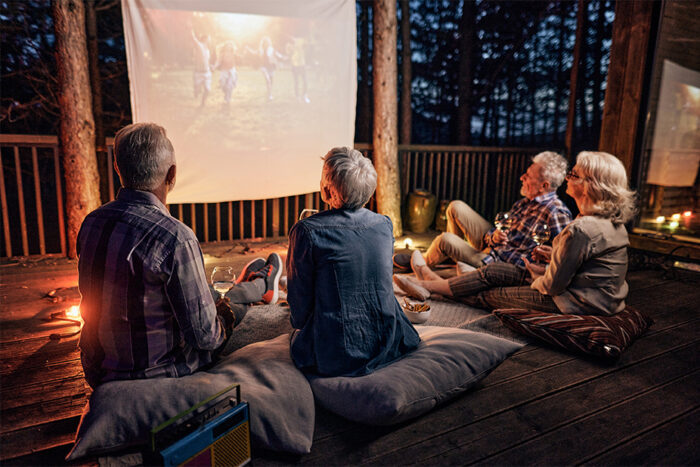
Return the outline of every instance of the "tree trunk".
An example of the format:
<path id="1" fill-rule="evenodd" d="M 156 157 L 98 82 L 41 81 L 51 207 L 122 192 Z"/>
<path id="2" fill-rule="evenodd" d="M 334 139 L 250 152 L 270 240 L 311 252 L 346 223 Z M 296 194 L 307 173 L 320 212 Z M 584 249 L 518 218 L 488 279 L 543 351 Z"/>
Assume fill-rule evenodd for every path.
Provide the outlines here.
<path id="1" fill-rule="evenodd" d="M 602 115 L 601 103 L 602 97 L 602 85 L 603 77 L 601 72 L 602 52 L 602 48 L 605 12 L 604 5 L 604 0 L 599 0 L 598 5 L 596 33 L 596 40 L 593 49 L 594 58 L 593 77 L 593 109 L 592 126 L 591 130 L 593 138 L 597 140 L 599 138 Z"/>
<path id="2" fill-rule="evenodd" d="M 76 258 L 76 242 L 78 231 L 85 216 L 100 205 L 99 180 L 96 161 L 94 125 L 88 67 L 85 27 L 85 16 L 82 0 L 53 0 L 52 9 L 56 39 L 56 56 L 59 88 L 58 97 L 61 117 L 60 128 L 60 138 L 65 176 L 68 252 L 70 258 Z"/>
<path id="3" fill-rule="evenodd" d="M 374 105 L 373 144 L 374 163 L 378 176 L 378 184 L 376 194 L 378 212 L 386 215 L 393 221 L 394 236 L 402 236 L 401 205 L 398 156 L 397 99 L 397 21 L 396 2 L 391 0 L 375 0 L 374 5 L 373 38 L 373 83 Z"/>
<path id="4" fill-rule="evenodd" d="M 401 45 L 402 43 L 401 64 L 402 85 L 401 94 L 401 127 L 400 140 L 401 144 L 410 144 L 412 133 L 412 112 L 411 99 L 412 93 L 411 89 L 412 77 L 411 48 L 410 9 L 408 0 L 401 0 Z"/>
<path id="5" fill-rule="evenodd" d="M 357 126 L 357 139 L 361 142 L 370 142 L 372 125 L 371 92 L 370 73 L 369 75 L 370 63 L 370 51 L 369 28 L 371 5 L 364 5 L 360 2 L 360 54 L 358 70 L 360 75 L 358 86 L 358 91 L 357 114 L 356 118 Z"/>
<path id="6" fill-rule="evenodd" d="M 475 2 L 472 0 L 463 0 L 462 9 L 462 17 L 459 26 L 460 30 L 459 39 L 459 65 L 458 88 L 457 130 L 457 143 L 460 145 L 467 145 L 471 143 L 472 96 L 473 67 L 472 60 L 476 25 Z"/>
<path id="7" fill-rule="evenodd" d="M 83 0 L 85 5 L 87 42 L 88 59 L 92 94 L 92 107 L 95 126 L 95 142 L 98 172 L 101 180 L 106 180 L 108 176 L 108 171 L 113 169 L 107 166 L 107 158 L 103 156 L 106 152 L 103 118 L 103 110 L 101 80 L 99 68 L 99 58 L 97 34 L 97 17 L 95 5 L 95 0 Z M 108 188 L 106 184 L 101 187 L 101 199 L 105 201 L 110 199 Z"/>
<path id="8" fill-rule="evenodd" d="M 569 160 L 573 160 L 574 155 L 572 154 L 573 134 L 575 126 L 576 106 L 578 91 L 578 80 L 581 43 L 583 39 L 583 28 L 585 12 L 585 4 L 584 0 L 578 0 L 577 22 L 576 35 L 570 79 L 569 104 L 565 142 L 566 153 Z"/>
<path id="9" fill-rule="evenodd" d="M 561 3 L 560 6 L 560 25 L 558 45 L 557 59 L 556 83 L 554 117 L 554 126 L 553 141 L 557 145 L 561 142 L 560 123 L 561 118 L 560 113 L 561 105 L 563 98 L 565 86 L 563 69 L 564 67 L 564 46 L 566 35 L 566 31 L 567 3 Z"/>

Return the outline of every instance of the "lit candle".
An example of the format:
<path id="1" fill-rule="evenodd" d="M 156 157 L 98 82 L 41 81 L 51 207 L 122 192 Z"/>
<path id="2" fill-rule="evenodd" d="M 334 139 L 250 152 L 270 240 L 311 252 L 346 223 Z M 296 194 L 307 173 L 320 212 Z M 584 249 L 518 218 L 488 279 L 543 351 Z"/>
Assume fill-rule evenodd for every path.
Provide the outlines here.
<path id="1" fill-rule="evenodd" d="M 656 223 L 663 223 L 665 221 L 665 217 L 663 216 L 658 216 L 655 220 Z"/>
<path id="2" fill-rule="evenodd" d="M 680 220 L 682 214 L 676 213 L 671 216 L 671 217 L 673 221 L 677 221 Z"/>
<path id="3" fill-rule="evenodd" d="M 408 249 L 412 248 L 413 244 L 412 238 L 408 237 L 405 239 L 404 248 Z"/>

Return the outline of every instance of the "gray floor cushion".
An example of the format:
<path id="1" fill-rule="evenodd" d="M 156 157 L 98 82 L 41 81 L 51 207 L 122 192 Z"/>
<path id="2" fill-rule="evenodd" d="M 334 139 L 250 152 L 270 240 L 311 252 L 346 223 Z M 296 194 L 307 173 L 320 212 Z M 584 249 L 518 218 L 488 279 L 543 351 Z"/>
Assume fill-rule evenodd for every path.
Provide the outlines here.
<path id="1" fill-rule="evenodd" d="M 320 377 L 310 376 L 309 380 L 316 399 L 323 407 L 341 416 L 354 421 L 372 425 L 388 425 L 398 423 L 426 413 L 437 405 L 465 391 L 482 379 L 511 354 L 524 345 L 484 333 L 451 328 L 428 326 L 416 326 L 422 340 L 419 348 L 400 359 L 368 375 L 359 377 Z"/>
<path id="2" fill-rule="evenodd" d="M 241 384 L 242 398 L 249 403 L 252 445 L 267 449 L 298 454 L 309 453 L 313 438 L 315 411 L 313 395 L 305 377 L 292 363 L 289 353 L 289 336 L 285 334 L 274 339 L 249 345 L 226 357 L 210 370 L 179 378 L 160 378 L 105 383 L 94 391 L 84 411 L 73 448 L 66 460 L 74 460 L 87 455 L 98 455 L 140 445 L 146 445 L 152 428 L 234 383 Z"/>

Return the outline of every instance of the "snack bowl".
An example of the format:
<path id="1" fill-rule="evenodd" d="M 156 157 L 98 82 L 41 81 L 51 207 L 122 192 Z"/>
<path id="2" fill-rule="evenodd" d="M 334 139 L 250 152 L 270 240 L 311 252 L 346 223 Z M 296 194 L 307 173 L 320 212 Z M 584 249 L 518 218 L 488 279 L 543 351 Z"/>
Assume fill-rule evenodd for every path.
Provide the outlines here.
<path id="1" fill-rule="evenodd" d="M 430 305 L 419 302 L 415 303 L 405 300 L 402 308 L 405 314 L 411 323 L 415 324 L 419 324 L 423 323 L 427 321 L 430 315 Z"/>

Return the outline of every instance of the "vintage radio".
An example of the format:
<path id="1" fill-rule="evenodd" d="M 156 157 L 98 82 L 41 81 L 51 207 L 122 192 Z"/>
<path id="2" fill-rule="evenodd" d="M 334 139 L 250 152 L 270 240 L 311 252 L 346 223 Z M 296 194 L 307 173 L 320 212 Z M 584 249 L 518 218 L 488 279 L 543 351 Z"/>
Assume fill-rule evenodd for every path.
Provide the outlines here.
<path id="1" fill-rule="evenodd" d="M 159 462 L 166 466 L 237 466 L 246 464 L 250 459 L 250 436 L 248 404 L 240 401 L 240 385 L 234 384 L 158 426 L 151 431 L 151 447 L 150 460 Z"/>

